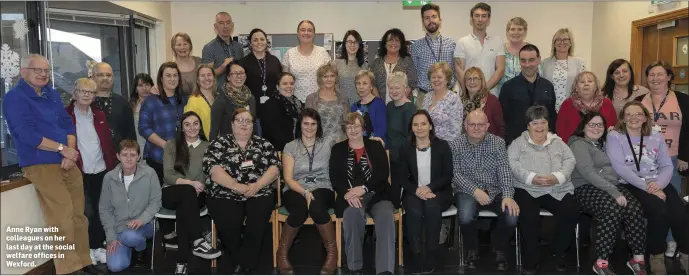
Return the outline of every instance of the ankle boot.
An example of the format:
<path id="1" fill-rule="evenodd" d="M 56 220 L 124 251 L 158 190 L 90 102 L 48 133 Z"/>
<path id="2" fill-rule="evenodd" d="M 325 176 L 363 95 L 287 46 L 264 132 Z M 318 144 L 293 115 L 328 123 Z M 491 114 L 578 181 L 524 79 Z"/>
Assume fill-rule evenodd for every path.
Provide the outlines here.
<path id="1" fill-rule="evenodd" d="M 285 275 L 293 275 L 294 273 L 293 268 L 290 263 L 288 258 L 288 254 L 293 243 L 295 237 L 300 227 L 295 228 L 290 226 L 285 222 L 282 227 L 282 232 L 280 237 L 279 246 L 276 255 L 277 263 L 280 274 Z"/>
<path id="2" fill-rule="evenodd" d="M 423 249 L 423 245 L 421 239 L 418 237 L 409 237 L 410 246 L 412 255 L 411 266 L 410 265 L 412 275 L 418 275 L 423 274 L 424 257 L 422 253 Z"/>
<path id="3" fill-rule="evenodd" d="M 336 268 L 337 264 L 338 255 L 339 253 L 337 249 L 335 230 L 335 226 L 333 222 L 328 223 L 323 225 L 317 225 L 317 228 L 320 234 L 324 244 L 327 254 L 322 268 L 320 272 L 321 275 L 328 275 L 333 274 Z"/>

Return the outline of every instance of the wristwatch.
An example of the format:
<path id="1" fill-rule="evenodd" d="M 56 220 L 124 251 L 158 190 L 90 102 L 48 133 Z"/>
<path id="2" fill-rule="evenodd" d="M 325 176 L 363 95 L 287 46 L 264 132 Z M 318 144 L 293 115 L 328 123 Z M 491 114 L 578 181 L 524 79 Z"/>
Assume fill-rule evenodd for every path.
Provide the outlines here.
<path id="1" fill-rule="evenodd" d="M 63 151 L 64 147 L 61 143 L 59 144 L 57 150 L 58 148 L 58 152 L 59 152 Z"/>

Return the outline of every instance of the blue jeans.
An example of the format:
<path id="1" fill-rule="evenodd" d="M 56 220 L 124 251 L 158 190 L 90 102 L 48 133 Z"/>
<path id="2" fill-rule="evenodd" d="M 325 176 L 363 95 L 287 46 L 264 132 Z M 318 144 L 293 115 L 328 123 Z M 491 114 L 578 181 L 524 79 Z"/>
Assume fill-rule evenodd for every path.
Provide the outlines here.
<path id="1" fill-rule="evenodd" d="M 457 197 L 458 215 L 460 230 L 462 234 L 465 247 L 469 250 L 478 250 L 478 232 L 476 219 L 480 210 L 488 210 L 493 212 L 498 215 L 498 223 L 496 227 L 492 232 L 491 241 L 493 249 L 499 251 L 506 252 L 508 248 L 510 238 L 517 224 L 518 216 L 513 216 L 509 214 L 509 210 L 502 211 L 502 195 L 500 194 L 495 197 L 491 203 L 485 206 L 480 206 L 472 195 L 461 193 Z"/>
<path id="2" fill-rule="evenodd" d="M 146 240 L 153 237 L 153 222 L 141 226 L 139 229 L 134 230 L 132 229 L 128 229 L 118 234 L 117 238 L 121 244 L 117 246 L 115 252 L 107 255 L 107 266 L 110 271 L 115 272 L 119 272 L 129 267 L 131 259 L 131 252 L 132 248 L 139 252 L 146 249 Z"/>

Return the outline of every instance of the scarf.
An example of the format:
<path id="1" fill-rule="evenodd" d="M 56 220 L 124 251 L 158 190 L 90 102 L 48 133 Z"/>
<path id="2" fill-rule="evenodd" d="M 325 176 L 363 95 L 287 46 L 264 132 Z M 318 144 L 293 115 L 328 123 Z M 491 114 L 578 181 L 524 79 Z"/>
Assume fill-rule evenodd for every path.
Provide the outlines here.
<path id="1" fill-rule="evenodd" d="M 223 89 L 225 96 L 229 99 L 232 104 L 240 107 L 244 107 L 249 105 L 249 100 L 252 94 L 249 88 L 245 85 L 240 89 L 233 88 L 230 83 L 226 83 Z"/>
<path id="2" fill-rule="evenodd" d="M 289 97 L 284 96 L 280 92 L 276 90 L 274 94 L 274 98 L 281 102 L 283 107 L 285 108 L 286 115 L 296 120 L 301 112 L 302 108 L 302 103 L 297 97 L 293 95 Z"/>
<path id="3" fill-rule="evenodd" d="M 370 166 L 368 161 L 367 152 L 365 151 L 357 164 L 356 160 L 356 156 L 355 151 L 351 148 L 348 149 L 347 169 L 348 183 L 350 187 L 354 187 L 359 186 L 364 184 L 370 180 L 372 175 Z"/>
<path id="4" fill-rule="evenodd" d="M 599 112 L 602 106 L 604 97 L 603 97 L 602 93 L 598 92 L 595 97 L 592 104 L 588 105 L 584 104 L 577 93 L 572 93 L 571 98 L 573 102 L 573 106 L 580 112 L 585 114 L 589 112 Z"/>

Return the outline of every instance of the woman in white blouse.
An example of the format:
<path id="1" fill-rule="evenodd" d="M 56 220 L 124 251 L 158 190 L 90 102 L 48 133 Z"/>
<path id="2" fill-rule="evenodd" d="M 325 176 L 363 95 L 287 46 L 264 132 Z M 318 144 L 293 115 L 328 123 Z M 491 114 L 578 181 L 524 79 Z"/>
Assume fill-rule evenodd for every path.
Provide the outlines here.
<path id="1" fill-rule="evenodd" d="M 318 46 L 314 44 L 314 39 L 316 35 L 315 30 L 315 25 L 310 20 L 302 20 L 298 25 L 297 33 L 299 45 L 288 50 L 282 59 L 283 71 L 292 73 L 296 78 L 296 82 L 294 94 L 300 101 L 305 102 L 308 95 L 318 90 L 317 78 L 316 73 L 319 67 L 324 64 L 331 61 L 331 57 L 324 47 Z"/>
<path id="2" fill-rule="evenodd" d="M 571 31 L 567 28 L 562 28 L 557 31 L 553 37 L 551 51 L 551 57 L 547 58 L 542 62 L 543 68 L 543 77 L 551 81 L 555 89 L 556 101 L 556 111 L 558 112 L 563 102 L 569 97 L 573 81 L 578 74 L 586 70 L 586 64 L 582 58 L 573 56 L 574 48 L 574 40 Z"/>

